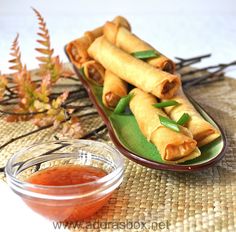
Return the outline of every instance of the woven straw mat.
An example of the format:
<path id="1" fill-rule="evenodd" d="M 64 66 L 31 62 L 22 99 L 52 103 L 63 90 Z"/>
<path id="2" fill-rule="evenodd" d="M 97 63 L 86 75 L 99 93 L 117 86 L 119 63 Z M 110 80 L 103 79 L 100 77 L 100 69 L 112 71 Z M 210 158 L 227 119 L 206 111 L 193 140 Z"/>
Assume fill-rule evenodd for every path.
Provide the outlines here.
<path id="1" fill-rule="evenodd" d="M 227 231 L 236 231 L 236 118 L 236 80 L 227 78 L 223 81 L 217 82 L 210 84 L 189 89 L 188 93 L 204 107 L 216 120 L 224 129 L 226 133 L 228 141 L 228 149 L 225 158 L 216 165 L 204 171 L 192 173 L 180 173 L 167 171 L 153 170 L 137 164 L 125 158 L 125 174 L 123 183 L 113 195 L 108 204 L 89 220 L 89 222 L 113 223 L 113 227 L 96 229 L 87 229 L 87 231 L 116 231 L 116 225 L 120 223 L 126 223 L 126 229 L 121 229 L 118 231 Z M 0 154 L 0 166 L 4 166 L 11 155 L 23 146 L 29 145 L 36 142 L 42 141 L 55 140 L 54 135 L 61 137 L 61 135 L 52 129 L 47 129 L 40 132 L 16 141 L 12 143 L 3 149 Z M 2 144 L 10 139 L 30 131 L 36 128 L 31 122 L 5 123 L 4 117 L 0 117 L 0 144 Z M 95 115 L 88 120 L 83 121 L 84 126 L 88 131 L 99 126 L 103 123 L 99 116 Z M 106 131 L 99 139 L 111 143 Z M 131 230 L 127 223 L 131 223 L 134 227 Z M 0 174 L 0 178 L 3 179 L 3 174 Z M 137 226 L 144 222 L 143 226 Z M 76 231 L 83 231 L 78 229 Z"/>

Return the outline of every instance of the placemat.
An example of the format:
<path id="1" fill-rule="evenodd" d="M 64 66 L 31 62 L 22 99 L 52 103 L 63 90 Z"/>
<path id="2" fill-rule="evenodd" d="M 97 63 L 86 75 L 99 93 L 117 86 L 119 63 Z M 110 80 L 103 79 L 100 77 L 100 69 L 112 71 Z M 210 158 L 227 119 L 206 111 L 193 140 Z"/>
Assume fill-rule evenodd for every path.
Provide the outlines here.
<path id="1" fill-rule="evenodd" d="M 76 231 L 191 231 L 236 231 L 236 116 L 236 80 L 227 77 L 225 80 L 202 86 L 190 88 L 187 92 L 205 108 L 225 130 L 228 141 L 228 149 L 224 158 L 215 166 L 204 171 L 193 173 L 183 173 L 155 170 L 150 169 L 137 164 L 125 158 L 125 171 L 124 180 L 121 186 L 115 192 L 107 205 L 90 219 L 75 225 L 71 225 L 71 230 Z M 62 137 L 51 128 L 16 141 L 4 148 L 0 153 L 0 167 L 4 166 L 6 162 L 14 152 L 24 146 L 37 142 L 41 142 L 55 139 L 54 136 Z M 0 144 L 2 144 L 10 139 L 30 131 L 37 128 L 30 122 L 7 123 L 4 119 L 4 115 L 0 117 Z M 89 131 L 103 123 L 99 116 L 96 115 L 81 121 L 85 129 Z M 111 142 L 106 131 L 99 139 L 109 143 Z M 0 173 L 0 179 L 4 179 L 3 173 Z"/>

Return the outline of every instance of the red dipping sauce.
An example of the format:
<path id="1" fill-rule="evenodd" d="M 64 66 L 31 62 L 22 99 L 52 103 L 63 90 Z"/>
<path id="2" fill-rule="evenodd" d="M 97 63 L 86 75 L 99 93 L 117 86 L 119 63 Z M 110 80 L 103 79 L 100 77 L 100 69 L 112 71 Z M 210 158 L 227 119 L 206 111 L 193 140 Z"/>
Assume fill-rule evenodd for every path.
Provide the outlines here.
<path id="1" fill-rule="evenodd" d="M 37 172 L 25 181 L 35 185 L 41 185 L 41 188 L 32 189 L 32 191 L 46 195 L 60 197 L 55 199 L 34 197 L 23 198 L 27 205 L 28 205 L 35 211 L 52 220 L 64 222 L 81 220 L 90 216 L 102 207 L 108 200 L 111 194 L 103 194 L 100 190 L 102 187 L 102 183 L 99 183 L 99 179 L 107 175 L 107 174 L 104 170 L 90 166 L 68 165 L 62 166 L 49 168 Z M 64 196 L 68 197 L 64 198 Z"/>
<path id="2" fill-rule="evenodd" d="M 49 168 L 35 173 L 31 177 L 27 179 L 27 182 L 34 184 L 40 185 L 57 186 L 73 185 L 86 183 L 98 180 L 99 179 L 107 174 L 104 170 L 90 166 L 68 165 L 64 165 L 66 166 L 61 166 Z"/>

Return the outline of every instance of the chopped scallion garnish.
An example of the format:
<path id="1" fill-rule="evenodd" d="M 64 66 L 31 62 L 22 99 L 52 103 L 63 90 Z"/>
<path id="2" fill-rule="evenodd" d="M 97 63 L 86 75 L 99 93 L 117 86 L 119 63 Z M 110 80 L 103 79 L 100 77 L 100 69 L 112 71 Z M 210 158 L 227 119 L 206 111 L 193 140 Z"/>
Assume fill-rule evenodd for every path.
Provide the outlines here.
<path id="1" fill-rule="evenodd" d="M 84 67 L 83 67 L 79 69 L 79 72 L 82 77 L 85 78 Z"/>
<path id="2" fill-rule="evenodd" d="M 186 113 L 184 113 L 177 122 L 177 124 L 182 125 L 182 126 L 187 122 L 189 121 L 190 117 L 190 115 Z"/>
<path id="3" fill-rule="evenodd" d="M 129 103 L 133 96 L 133 94 L 129 94 L 126 96 L 121 98 L 118 103 L 115 109 L 114 108 L 114 113 L 119 114 L 123 113 L 128 105 L 129 105 Z"/>
<path id="4" fill-rule="evenodd" d="M 177 123 L 174 121 L 168 118 L 164 117 L 160 115 L 159 116 L 159 117 L 161 124 L 168 128 L 173 130 L 177 132 L 181 131 L 180 130 L 180 129 Z"/>
<path id="5" fill-rule="evenodd" d="M 162 108 L 172 106 L 179 105 L 179 103 L 178 102 L 173 100 L 169 100 L 169 101 L 160 102 L 160 103 L 153 104 L 154 107 L 158 108 Z"/>
<path id="6" fill-rule="evenodd" d="M 147 50 L 145 51 L 140 51 L 131 53 L 131 55 L 135 57 L 135 58 L 142 59 L 155 58 L 160 56 L 160 54 L 158 54 L 158 52 L 154 50 Z"/>

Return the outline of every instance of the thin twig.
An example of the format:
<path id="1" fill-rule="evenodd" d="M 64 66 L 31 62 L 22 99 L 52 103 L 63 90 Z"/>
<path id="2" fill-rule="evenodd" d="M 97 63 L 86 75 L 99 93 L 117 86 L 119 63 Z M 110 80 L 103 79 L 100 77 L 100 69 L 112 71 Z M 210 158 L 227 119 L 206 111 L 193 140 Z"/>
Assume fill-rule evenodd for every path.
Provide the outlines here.
<path id="1" fill-rule="evenodd" d="M 73 83 L 69 84 L 70 83 L 66 84 L 68 83 L 61 84 L 57 84 L 59 83 L 55 84 L 55 88 L 60 87 L 79 87 L 80 88 L 84 86 L 81 84 L 73 84 L 75 83 L 71 84 Z"/>
<path id="2" fill-rule="evenodd" d="M 229 63 L 223 64 L 221 64 L 209 66 L 199 69 L 192 70 L 181 74 L 183 76 L 190 75 L 200 72 L 207 71 L 211 69 L 215 69 L 219 68 L 218 69 L 220 68 L 222 70 L 228 68 L 228 67 L 236 65 L 236 61 L 234 61 Z"/>
<path id="3" fill-rule="evenodd" d="M 10 94 L 11 97 L 12 95 L 15 96 L 17 94 L 15 92 L 11 90 L 12 89 L 7 86 L 5 86 L 5 88 Z"/>
<path id="4" fill-rule="evenodd" d="M 5 111 L 0 109 L 0 113 L 11 115 L 17 115 L 22 116 L 27 115 L 31 116 L 30 115 L 42 114 L 47 112 L 47 110 L 46 110 L 39 112 L 22 112 L 16 113 L 18 112 L 13 112 Z"/>
<path id="5" fill-rule="evenodd" d="M 58 136 L 56 135 L 52 136 L 56 139 L 54 140 L 59 140 Z"/>
<path id="6" fill-rule="evenodd" d="M 13 86 L 12 84 L 9 88 L 9 89 L 13 89 L 17 88 L 18 85 L 14 84 Z M 32 81 L 32 83 L 38 83 L 42 81 L 41 79 L 37 80 Z"/>
<path id="7" fill-rule="evenodd" d="M 17 137 L 11 139 L 5 143 L 0 146 L 0 150 L 1 150 L 8 145 L 20 139 L 28 136 L 38 132 L 42 130 L 47 129 L 53 126 L 54 125 L 53 123 L 45 126 L 44 126 L 32 131 Z M 85 139 L 90 137 L 96 134 L 100 131 L 104 129 L 107 126 L 103 125 L 98 128 L 81 137 L 81 139 Z M 90 112 L 92 113 L 87 113 L 77 116 L 81 118 L 84 117 L 89 116 L 97 114 L 97 112 Z M 5 167 L 0 167 L 0 172 L 4 172 Z M 71 117 L 70 117 L 62 122 L 60 123 L 63 123 L 69 120 L 70 120 Z M 52 153 L 52 150 L 48 152 L 41 155 L 45 155 L 47 154 Z"/>
<path id="8" fill-rule="evenodd" d="M 80 118 L 86 117 L 93 116 L 98 114 L 98 112 L 94 111 L 96 112 L 90 112 L 85 114 L 79 115 L 77 116 Z"/>
<path id="9" fill-rule="evenodd" d="M 101 126 L 97 128 L 82 136 L 80 139 L 86 139 L 90 138 L 90 137 L 95 135 L 99 132 L 105 129 L 106 127 L 106 125 L 104 124 L 102 125 Z"/>
<path id="10" fill-rule="evenodd" d="M 188 62 L 184 63 L 180 66 L 177 65 L 176 68 L 177 71 L 179 71 L 184 68 L 187 67 L 188 67 L 194 64 L 201 62 L 201 60 L 195 60 Z"/>
<path id="11" fill-rule="evenodd" d="M 83 99 L 88 97 L 88 95 L 86 94 L 79 94 L 81 95 L 77 94 L 78 95 L 72 95 L 74 96 L 64 102 L 62 105 L 62 107 L 76 101 L 80 99 Z"/>
<path id="12" fill-rule="evenodd" d="M 0 146 L 0 150 L 1 150 L 8 145 L 20 139 L 28 136 L 38 132 L 42 130 L 47 129 L 53 126 L 55 124 L 51 123 L 53 124 L 47 124 L 49 125 L 43 126 L 41 127 L 36 129 L 36 130 L 31 131 L 25 134 L 12 138 L 11 139 Z"/>
<path id="13" fill-rule="evenodd" d="M 66 77 L 62 76 L 61 78 L 68 79 L 78 82 L 80 82 L 79 78 L 73 77 Z"/>
<path id="14" fill-rule="evenodd" d="M 185 83 L 183 82 L 185 88 L 187 88 L 191 86 L 199 85 L 199 84 L 204 82 L 210 78 L 211 80 L 211 78 L 224 76 L 224 72 L 223 72 L 219 70 L 216 71 L 218 72 L 210 73 L 209 73 L 201 77 L 190 80 L 189 80 L 186 82 Z"/>
<path id="15" fill-rule="evenodd" d="M 175 58 L 181 61 L 176 63 L 176 68 L 178 71 L 185 67 L 189 66 L 196 63 L 200 62 L 202 59 L 207 58 L 211 56 L 211 54 L 205 54 L 207 55 L 203 55 L 199 56 L 186 59 L 177 57 Z"/>
<path id="16" fill-rule="evenodd" d="M 80 110 L 87 108 L 90 108 L 94 105 L 92 104 L 89 104 L 80 106 L 71 105 L 67 105 L 63 106 L 67 109 L 71 109 Z"/>
<path id="17" fill-rule="evenodd" d="M 53 123 L 46 125 L 38 128 L 32 131 L 22 135 L 12 138 L 11 139 L 0 146 L 0 150 L 1 150 L 5 147 L 13 142 L 15 142 L 15 141 L 28 136 L 38 132 L 42 130 L 47 129 L 53 126 L 55 124 Z M 89 112 L 91 113 L 87 113 L 77 116 L 83 118 L 84 117 L 94 115 L 98 112 Z M 61 122 L 61 123 L 65 123 L 65 122 L 70 120 L 71 118 L 71 116 L 69 117 Z"/>
<path id="18" fill-rule="evenodd" d="M 209 58 L 211 55 L 211 53 L 207 54 L 198 56 L 185 59 L 186 58 L 174 57 L 178 60 L 180 60 L 180 62 L 186 62 L 196 60 L 207 58 Z"/>
<path id="19" fill-rule="evenodd" d="M 41 156 L 45 156 L 53 153 L 54 152 L 59 150 L 65 147 L 71 145 L 69 144 L 62 144 L 62 145 L 54 149 L 48 151 L 40 155 Z M 35 172 L 36 172 L 41 168 L 41 164 L 45 162 L 46 161 L 42 162 L 41 162 L 35 165 Z"/>
<path id="20" fill-rule="evenodd" d="M 69 96 L 67 97 L 70 97 L 72 95 L 81 93 L 85 93 L 86 90 L 83 88 L 79 88 L 72 91 L 69 91 Z M 50 97 L 56 97 L 64 93 L 64 90 L 63 92 L 59 92 L 51 93 Z"/>
<path id="21" fill-rule="evenodd" d="M 221 81 L 225 79 L 224 73 L 221 74 L 223 75 L 218 75 L 213 78 L 208 79 L 194 85 L 194 86 L 198 85 L 202 85 L 209 84 L 216 82 Z"/>
<path id="22" fill-rule="evenodd" d="M 53 153 L 54 152 L 59 150 L 69 145 L 70 144 L 62 144 L 62 145 L 56 148 L 43 153 L 44 154 L 38 155 L 41 156 L 45 156 Z M 22 171 L 21 172 L 28 168 L 30 168 L 28 167 L 23 169 L 22 168 L 26 162 L 28 162 L 33 159 L 35 158 L 31 158 L 27 160 L 27 161 L 15 163 L 14 166 L 18 166 L 18 170 Z M 36 166 L 35 167 L 35 172 L 39 170 L 41 166 L 42 162 L 43 163 L 48 161 L 45 161 L 38 163 L 31 166 L 29 167 Z"/>
<path id="23" fill-rule="evenodd" d="M 17 99 L 15 98 L 8 98 L 0 101 L 0 105 L 7 105 L 12 104 L 16 104 L 19 102 L 12 102 L 14 103 L 10 102 L 14 99 Z"/>

